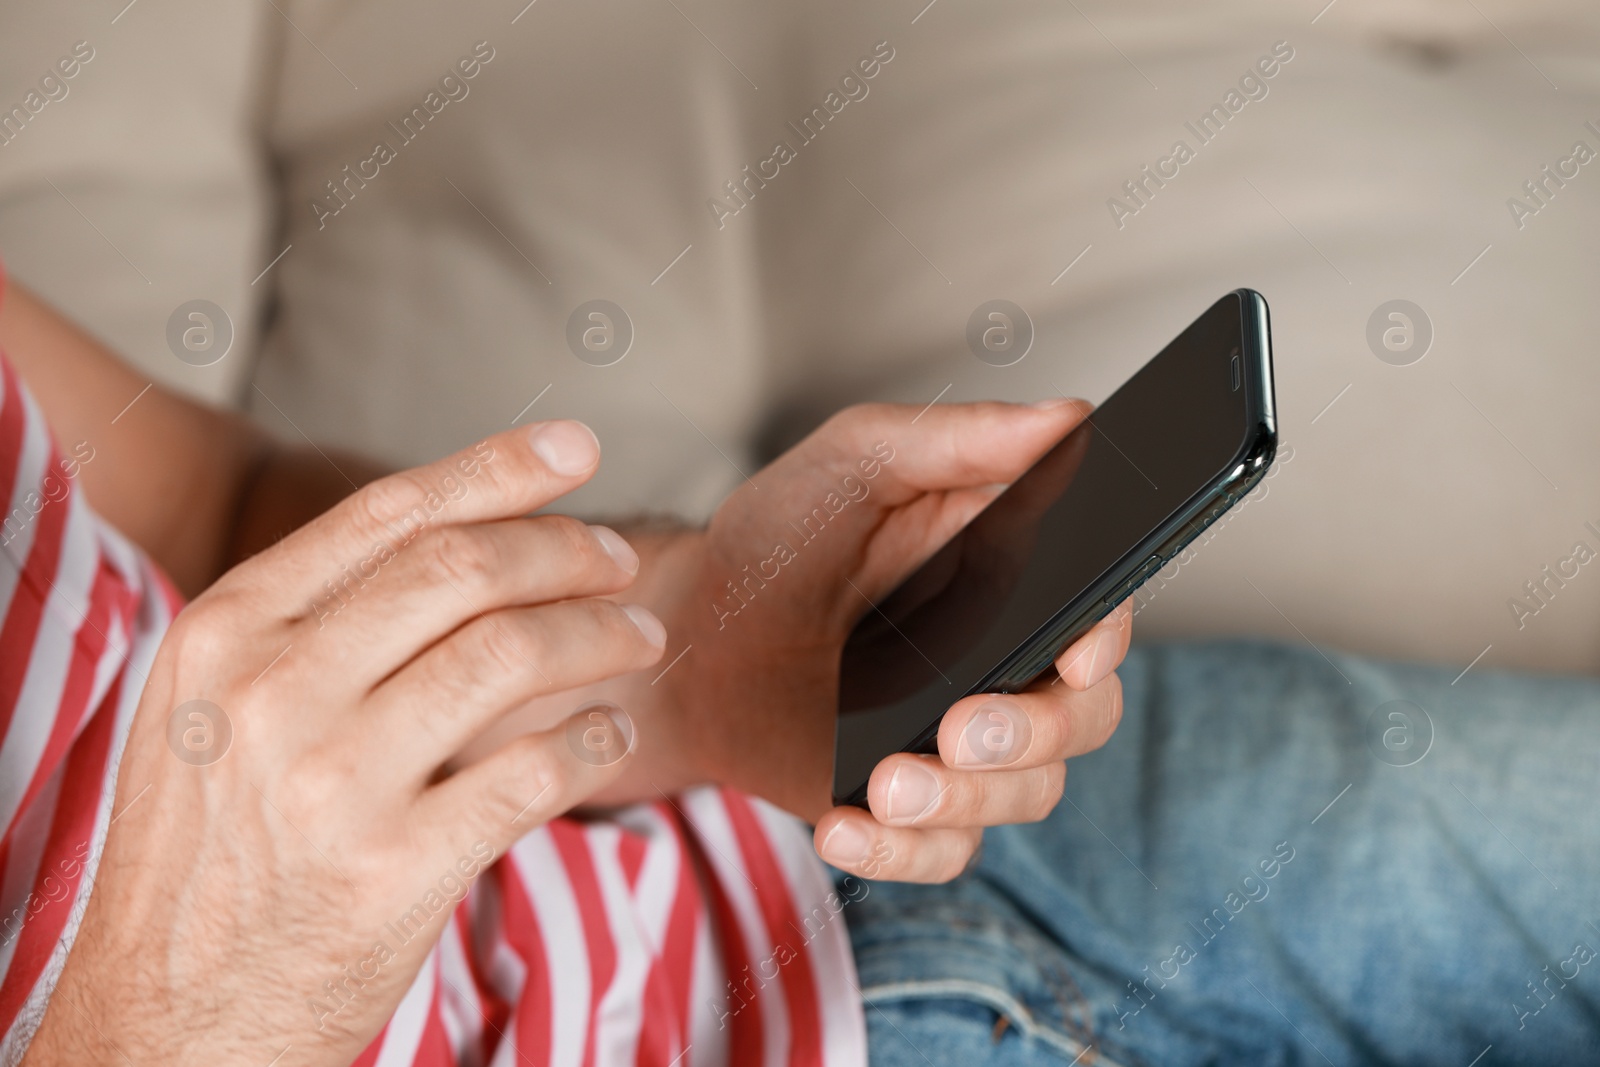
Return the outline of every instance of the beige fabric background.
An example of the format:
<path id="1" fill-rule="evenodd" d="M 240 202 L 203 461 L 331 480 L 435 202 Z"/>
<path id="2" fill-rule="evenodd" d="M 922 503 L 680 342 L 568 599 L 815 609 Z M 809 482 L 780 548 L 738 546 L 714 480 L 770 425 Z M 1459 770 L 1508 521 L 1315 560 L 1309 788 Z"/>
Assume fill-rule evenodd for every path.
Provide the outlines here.
<path id="1" fill-rule="evenodd" d="M 1586 568 L 1519 631 L 1506 602 L 1600 521 L 1600 430 L 1596 429 L 1600 163 L 1588 165 L 1519 231 L 1505 202 L 1600 124 L 1600 12 L 1587 3 L 1245 0 L 1211 3 L 1010 0 L 764 5 L 692 0 L 214 4 L 141 0 L 112 23 L 123 3 L 0 13 L 0 104 L 14 99 L 78 38 L 94 42 L 98 59 L 0 155 L 0 246 L 13 268 L 165 381 L 247 406 L 271 426 L 413 463 L 523 419 L 564 415 L 589 420 L 607 448 L 603 473 L 569 505 L 589 515 L 664 510 L 699 519 L 740 477 L 844 403 L 1106 394 L 1220 293 L 1242 284 L 1261 289 L 1273 306 L 1283 436 L 1293 458 L 1139 614 L 1144 634 L 1249 633 L 1467 666 L 1578 670 L 1600 667 L 1600 578 Z M 1159 157 L 1278 40 L 1295 50 L 1268 88 L 1119 230 L 1105 202 Z M 479 40 L 496 56 L 337 216 L 319 221 L 310 203 L 397 124 Z M 172 307 L 196 295 L 217 300 L 240 324 L 241 340 L 222 365 L 194 372 L 166 352 L 162 331 Z M 989 367 L 965 348 L 967 315 L 995 296 L 1023 305 L 1037 328 L 1032 352 L 1014 367 Z M 592 297 L 625 307 L 637 333 L 628 357 L 610 368 L 585 365 L 565 347 L 567 315 Z M 1380 363 L 1364 340 L 1368 315 L 1394 297 L 1420 303 L 1435 327 L 1431 352 L 1408 368 Z M 785 126 L 802 118 L 881 40 L 895 56 L 809 145 Z M 784 139 L 798 156 L 721 230 L 705 202 Z"/>

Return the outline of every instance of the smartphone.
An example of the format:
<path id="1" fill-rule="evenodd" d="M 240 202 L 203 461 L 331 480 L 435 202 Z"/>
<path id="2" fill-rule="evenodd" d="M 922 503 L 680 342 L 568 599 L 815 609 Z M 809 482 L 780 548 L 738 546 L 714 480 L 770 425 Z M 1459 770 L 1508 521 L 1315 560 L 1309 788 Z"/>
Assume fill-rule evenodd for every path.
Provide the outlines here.
<path id="1" fill-rule="evenodd" d="M 835 803 L 865 806 L 868 777 L 881 759 L 897 751 L 934 753 L 941 716 L 956 701 L 972 694 L 1020 692 L 1053 670 L 1055 659 L 1249 491 L 1269 471 L 1277 443 L 1268 306 L 1261 294 L 1241 288 L 1221 298 L 984 509 L 964 529 L 861 618 L 841 651 L 833 792 Z"/>

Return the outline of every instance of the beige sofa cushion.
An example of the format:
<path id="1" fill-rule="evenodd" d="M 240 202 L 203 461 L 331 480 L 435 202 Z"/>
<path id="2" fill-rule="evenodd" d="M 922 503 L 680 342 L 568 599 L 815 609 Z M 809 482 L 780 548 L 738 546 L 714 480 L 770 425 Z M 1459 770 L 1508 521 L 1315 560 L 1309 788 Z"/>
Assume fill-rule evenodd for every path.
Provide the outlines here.
<path id="1" fill-rule="evenodd" d="M 153 378 L 214 401 L 235 401 L 248 383 L 263 287 L 249 284 L 264 264 L 271 204 L 257 122 L 264 46 L 263 18 L 277 18 L 268 5 L 121 2 L 92 5 L 10 4 L 0 11 L 0 108 L 11 117 L 19 107 L 29 117 L 0 125 L 0 244 L 10 271 L 118 349 Z M 212 366 L 196 367 L 175 357 L 167 343 L 167 319 L 179 305 L 200 298 L 221 306 L 235 325 L 233 350 Z M 58 64 L 76 48 L 84 58 L 72 78 L 62 78 Z"/>
<path id="2" fill-rule="evenodd" d="M 1592 3 L 1409 2 L 1077 4 L 791 5 L 462 2 L 284 3 L 266 21 L 283 46 L 270 68 L 265 142 L 277 175 L 281 236 L 214 272 L 245 283 L 276 251 L 293 246 L 265 280 L 279 301 L 250 403 L 270 423 L 412 463 L 525 419 L 565 414 L 590 420 L 607 448 L 603 473 L 570 504 L 592 515 L 666 509 L 696 519 L 768 456 L 842 404 L 863 399 L 1031 398 L 1060 389 L 1099 400 L 1223 290 L 1252 284 L 1273 302 L 1286 458 L 1273 482 L 1149 600 L 1139 619 L 1144 634 L 1259 633 L 1401 657 L 1480 665 L 1592 670 L 1600 659 L 1600 581 L 1580 572 L 1520 626 L 1509 602 L 1600 522 L 1595 336 L 1600 167 L 1586 166 L 1519 228 L 1506 203 L 1581 140 L 1600 150 L 1599 26 Z M 1011 368 L 984 365 L 965 348 L 967 316 L 995 296 L 1021 303 L 1036 325 L 1033 351 Z M 77 303 L 135 307 L 140 297 L 92 235 L 67 255 L 3 210 L 0 238 L 30 237 L 25 262 L 61 272 L 100 256 L 107 271 Z M 1433 323 L 1432 350 L 1410 367 L 1380 362 L 1365 339 L 1374 309 L 1397 297 L 1420 303 Z M 636 336 L 620 363 L 594 367 L 567 349 L 568 315 L 596 297 L 626 308 Z M 1294 54 L 1209 144 L 1187 131 L 1280 41 Z M 1195 156 L 1137 206 L 1121 191 L 1184 138 Z M 165 226 L 128 199 L 116 237 L 165 248 Z M 771 168 L 778 140 L 793 154 L 736 214 L 725 183 Z M 839 83 L 882 42 L 893 50 L 864 90 Z M 408 141 L 396 127 L 434 92 L 437 107 Z M 494 54 L 468 81 L 454 72 L 480 41 Z M 838 108 L 810 142 L 795 127 L 817 108 Z M 201 256 L 211 247 L 188 229 L 166 232 Z M 1140 208 L 1118 219 L 1108 200 Z"/>

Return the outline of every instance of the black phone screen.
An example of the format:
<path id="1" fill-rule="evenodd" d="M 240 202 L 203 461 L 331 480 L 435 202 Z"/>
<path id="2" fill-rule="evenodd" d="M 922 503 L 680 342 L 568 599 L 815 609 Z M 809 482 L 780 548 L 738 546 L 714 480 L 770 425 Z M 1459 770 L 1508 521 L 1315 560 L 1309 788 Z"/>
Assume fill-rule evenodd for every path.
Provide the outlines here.
<path id="1" fill-rule="evenodd" d="M 1230 293 L 1150 361 L 857 624 L 842 650 L 835 787 L 848 789 L 863 781 L 882 758 L 905 747 L 1066 607 L 1092 587 L 1239 460 L 1241 450 L 1255 429 L 1246 388 L 1241 388 L 1242 300 Z"/>

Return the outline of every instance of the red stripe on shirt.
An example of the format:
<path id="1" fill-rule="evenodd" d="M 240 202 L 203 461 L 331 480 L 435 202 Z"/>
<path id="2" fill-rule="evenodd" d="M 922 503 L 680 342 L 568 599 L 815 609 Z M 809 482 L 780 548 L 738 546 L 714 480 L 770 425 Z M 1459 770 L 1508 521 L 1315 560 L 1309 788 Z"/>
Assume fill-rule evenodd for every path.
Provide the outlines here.
<path id="1" fill-rule="evenodd" d="M 426 1023 L 419 1039 L 412 1063 L 418 1067 L 453 1067 L 456 1061 L 442 1020 L 442 986 L 440 969 L 434 966 L 432 988 Z"/>
<path id="2" fill-rule="evenodd" d="M 0 538 L 3 538 L 3 521 L 8 518 L 18 479 L 21 475 L 21 464 L 26 416 L 20 380 L 8 360 L 0 352 L 0 377 L 3 381 L 4 396 L 0 406 L 0 505 L 6 509 L 6 516 L 0 516 Z"/>
<path id="3" fill-rule="evenodd" d="M 763 1063 L 763 1025 L 759 1003 L 744 1000 L 744 988 L 734 992 L 732 986 L 750 977 L 751 955 L 727 892 L 717 878 L 706 878 L 705 889 L 716 932 L 725 974 L 731 982 L 722 1025 L 730 1030 L 728 1046 L 730 1062 L 739 1066 Z M 711 870 L 695 832 L 686 832 L 683 836 L 690 854 L 701 869 Z M 686 820 L 680 815 L 681 824 L 687 829 Z"/>
<path id="4" fill-rule="evenodd" d="M 509 1004 L 489 982 L 479 953 L 493 951 L 492 938 L 489 944 L 479 946 L 474 935 L 475 920 L 480 913 L 474 905 L 481 903 L 485 897 L 498 908 L 498 886 L 492 878 L 481 878 L 475 886 L 479 893 L 464 900 L 451 919 L 455 925 L 480 1017 L 477 1027 L 479 1034 L 474 1062 L 487 1063 L 494 1048 L 490 1034 L 501 1035 L 509 1019 Z"/>
<path id="5" fill-rule="evenodd" d="M 796 1067 L 819 1067 L 822 1060 L 820 1035 L 822 1022 L 807 939 L 796 935 L 798 914 L 786 879 L 772 851 L 772 846 L 745 796 L 727 789 L 720 792 L 752 882 L 757 887 L 756 898 L 774 945 L 774 959 L 778 962 L 790 1023 L 790 1064 Z M 786 946 L 791 954 L 786 963 L 781 948 Z"/>
<path id="6" fill-rule="evenodd" d="M 627 886 L 630 892 L 637 892 L 638 880 L 647 852 L 648 842 L 642 835 L 623 833 L 618 843 L 618 859 Z"/>
<path id="7" fill-rule="evenodd" d="M 93 835 L 116 719 L 114 712 L 121 697 L 121 678 L 102 703 L 100 711 L 76 743 L 64 767 L 64 778 L 50 832 L 35 878 L 35 893 L 47 876 L 54 875 L 70 883 L 68 895 L 35 913 L 22 928 L 15 953 L 0 985 L 0 1029 L 8 1029 L 41 974 L 64 929 L 84 876 L 83 863 L 77 863 L 70 877 L 63 874 L 75 856 Z"/>
<path id="8" fill-rule="evenodd" d="M 355 1062 L 373 1066 L 397 1033 L 418 1034 L 416 1050 L 392 1047 L 389 1056 L 409 1052 L 411 1063 L 487 1062 L 496 1057 L 545 1067 L 554 1052 L 553 983 L 585 961 L 589 975 L 588 1019 L 576 1020 L 587 1066 L 600 1056 L 599 1037 L 626 1041 L 629 1035 L 597 1030 L 603 1008 L 613 1008 L 607 1028 L 633 1020 L 636 1067 L 666 1067 L 681 1062 L 697 1028 L 696 981 L 709 981 L 713 997 L 723 998 L 719 983 L 731 975 L 738 984 L 722 1022 L 729 1029 L 725 1060 L 741 1067 L 763 1063 L 766 1010 L 786 1012 L 793 1064 L 818 1063 L 821 1015 L 808 945 L 786 965 L 782 991 L 752 978 L 752 952 L 731 894 L 744 879 L 735 862 L 711 864 L 703 850 L 715 843 L 720 861 L 736 848 L 755 888 L 755 939 L 793 947 L 794 889 L 778 860 L 796 845 L 743 798 L 719 792 L 734 842 L 708 836 L 665 803 L 646 831 L 614 833 L 612 826 L 561 820 L 540 831 L 553 846 L 536 870 L 501 861 L 478 884 L 456 918 L 462 953 L 433 948 L 434 983 L 407 1002 Z M 33 883 L 11 891 L 39 893 L 50 876 L 70 883 L 61 899 L 26 917 L 0 985 L 0 1031 L 12 1036 L 22 1007 L 35 1008 L 54 973 L 57 947 L 75 937 L 74 906 L 90 888 L 75 852 L 90 841 L 115 774 L 109 758 L 128 726 L 135 664 L 148 658 L 183 600 L 169 580 L 105 526 L 66 542 L 67 521 L 100 524 L 87 503 L 68 498 L 52 501 L 29 519 L 32 540 L 26 562 L 4 553 L 18 573 L 16 590 L 0 611 L 0 745 L 16 725 L 28 736 L 19 807 L 0 835 L 0 873 L 10 864 L 37 864 L 14 874 Z M 30 434 L 46 434 L 18 376 L 0 354 L 0 499 L 9 500 L 58 470 L 59 454 L 52 443 L 42 472 L 21 469 Z M 532 902 L 552 884 L 574 901 L 582 937 L 547 936 Z M 65 618 L 51 601 L 57 574 L 72 574 L 75 590 L 88 581 L 87 618 Z M 66 652 L 64 674 L 26 691 L 30 704 L 22 707 L 23 678 L 44 647 Z M 628 891 L 608 898 L 601 891 L 599 848 L 614 848 Z M 476 989 L 485 1027 L 455 1026 L 455 996 L 469 1004 L 468 984 Z M 18 859 L 13 827 L 26 816 L 38 858 Z M 644 880 L 663 848 L 677 850 L 677 874 Z M 859 1006 L 844 988 L 838 1001 L 824 993 L 830 1023 Z M 715 1067 L 723 1050 L 720 1036 L 694 1052 L 695 1063 Z M 550 958 L 553 942 L 588 959 Z M 613 989 L 619 974 L 644 975 L 641 983 Z M 612 939 L 630 923 L 649 936 Z M 514 1016 L 516 1049 L 501 1049 Z M 110 685 L 102 700 L 93 699 L 96 680 Z M 40 639 L 72 641 L 68 650 Z M 844 937 L 838 923 L 827 936 Z"/>
<path id="9" fill-rule="evenodd" d="M 356 1059 L 352 1061 L 350 1067 L 374 1067 L 382 1050 L 385 1041 L 388 1035 L 389 1026 L 387 1023 L 370 1044 Z"/>
<path id="10" fill-rule="evenodd" d="M 526 972 L 516 1006 L 516 1034 L 517 1050 L 522 1057 L 530 1056 L 536 1064 L 548 1064 L 553 1054 L 553 1036 L 550 968 L 545 943 L 531 905 L 531 897 L 515 865 L 503 858 L 491 870 L 499 886 L 504 930 L 507 942 L 523 962 Z M 486 1053 L 492 1058 L 503 1035 L 497 1033 Z"/>
<path id="11" fill-rule="evenodd" d="M 0 626 L 0 743 L 7 735 L 15 712 L 18 698 L 33 651 L 33 638 L 45 594 L 27 580 L 27 567 L 12 556 L 9 545 L 0 544 L 0 552 L 8 566 L 19 571 L 10 602 L 5 605 L 5 620 Z M 20 384 L 8 361 L 0 359 L 5 379 L 5 396 L 0 408 L 0 491 L 0 506 L 7 510 L 0 517 L 0 532 L 10 516 L 11 504 L 21 472 L 26 426 L 26 407 Z"/>
<path id="12" fill-rule="evenodd" d="M 581 825 L 564 820 L 559 820 L 548 825 L 552 840 L 562 860 L 577 903 L 590 965 L 591 998 L 583 1065 L 590 1067 L 595 1063 L 599 1009 L 616 971 L 616 951 L 599 882 L 590 848 L 592 844 Z"/>
<path id="13" fill-rule="evenodd" d="M 96 574 L 90 590 L 89 608 L 74 638 L 74 645 L 65 671 L 64 686 L 55 720 L 33 776 L 18 806 L 19 813 L 31 804 L 60 763 L 71 741 L 96 711 L 89 705 L 99 663 L 108 650 L 109 639 L 106 632 L 114 616 L 126 616 L 134 601 L 126 584 L 110 567 L 101 566 Z"/>
<path id="14" fill-rule="evenodd" d="M 700 887 L 686 849 L 685 836 L 669 810 L 661 810 L 663 822 L 681 854 L 672 903 L 658 957 L 652 962 L 646 985 L 646 1018 L 659 1018 L 671 1024 L 667 1026 L 645 1026 L 636 1053 L 636 1067 L 668 1067 L 681 1058 L 689 1042 L 689 1014 L 693 992 L 694 947 L 700 921 Z M 681 987 L 674 989 L 674 983 L 681 983 Z"/>
<path id="15" fill-rule="evenodd" d="M 46 604 L 60 564 L 66 508 L 64 501 L 43 509 L 35 518 L 36 532 L 26 561 L 21 567 L 15 592 L 0 630 L 0 695 L 0 738 L 5 737 L 11 725 L 42 623 Z M 16 561 L 5 551 L 7 562 L 14 566 Z"/>

